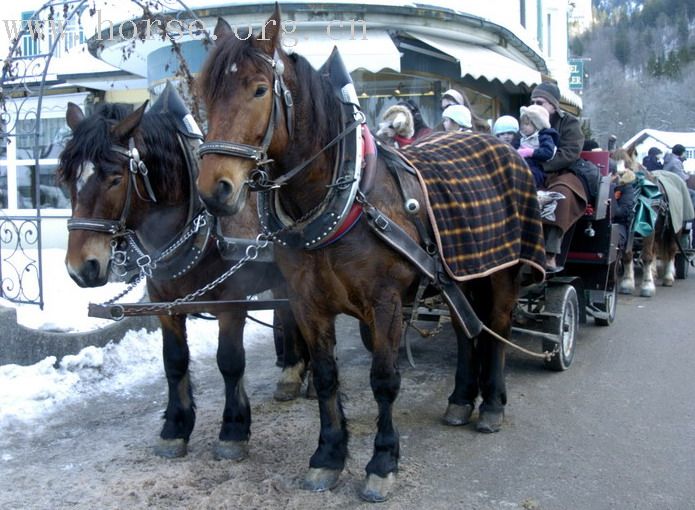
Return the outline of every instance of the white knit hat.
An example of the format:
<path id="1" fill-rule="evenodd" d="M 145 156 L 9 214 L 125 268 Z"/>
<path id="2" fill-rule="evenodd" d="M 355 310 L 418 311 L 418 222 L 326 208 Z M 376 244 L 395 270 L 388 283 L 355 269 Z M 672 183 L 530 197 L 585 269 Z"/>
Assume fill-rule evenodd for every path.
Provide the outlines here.
<path id="1" fill-rule="evenodd" d="M 531 122 L 538 130 L 551 128 L 550 127 L 549 113 L 545 108 L 539 105 L 531 105 L 527 107 L 523 105 L 520 109 L 520 120 L 527 116 Z"/>
<path id="2" fill-rule="evenodd" d="M 448 118 L 460 126 L 464 128 L 472 128 L 472 123 L 471 112 L 466 106 L 460 105 L 451 105 L 446 108 L 443 113 L 442 116 Z"/>

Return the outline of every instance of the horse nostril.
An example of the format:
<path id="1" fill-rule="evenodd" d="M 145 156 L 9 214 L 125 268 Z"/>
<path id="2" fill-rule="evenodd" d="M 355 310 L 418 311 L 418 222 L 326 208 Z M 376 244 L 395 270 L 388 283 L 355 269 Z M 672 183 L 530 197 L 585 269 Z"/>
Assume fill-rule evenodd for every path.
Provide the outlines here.
<path id="1" fill-rule="evenodd" d="M 233 184 L 225 179 L 218 181 L 216 189 L 216 196 L 220 202 L 224 202 L 231 195 L 233 191 Z"/>
<path id="2" fill-rule="evenodd" d="M 100 269 L 100 264 L 98 260 L 94 259 L 90 259 L 85 262 L 82 271 L 82 275 L 85 282 L 89 283 L 97 281 L 99 277 Z"/>

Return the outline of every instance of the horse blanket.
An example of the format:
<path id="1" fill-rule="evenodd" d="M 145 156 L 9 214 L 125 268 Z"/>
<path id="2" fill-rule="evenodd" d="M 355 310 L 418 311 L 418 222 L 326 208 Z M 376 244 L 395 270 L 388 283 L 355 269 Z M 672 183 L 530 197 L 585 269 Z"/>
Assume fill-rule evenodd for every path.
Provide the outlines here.
<path id="1" fill-rule="evenodd" d="M 695 218 L 695 213 L 688 189 L 684 180 L 678 174 L 668 171 L 654 171 L 652 173 L 663 188 L 668 200 L 668 204 L 671 221 L 674 232 L 680 232 L 684 222 Z"/>
<path id="2" fill-rule="evenodd" d="M 478 133 L 447 132 L 430 135 L 401 150 L 402 155 L 416 171 L 427 201 L 427 210 L 441 257 L 448 274 L 454 279 L 461 281 L 482 277 L 521 262 L 530 266 L 539 281 L 544 277 L 545 252 L 539 205 L 533 178 L 528 166 L 513 148 L 490 135 Z"/>

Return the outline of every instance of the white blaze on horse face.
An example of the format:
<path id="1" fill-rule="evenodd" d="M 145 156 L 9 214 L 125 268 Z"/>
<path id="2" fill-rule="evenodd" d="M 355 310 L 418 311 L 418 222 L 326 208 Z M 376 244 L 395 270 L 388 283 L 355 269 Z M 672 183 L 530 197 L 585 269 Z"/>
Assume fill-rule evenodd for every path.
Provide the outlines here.
<path id="1" fill-rule="evenodd" d="M 80 165 L 80 169 L 78 171 L 79 176 L 76 183 L 76 187 L 78 194 L 84 186 L 88 180 L 95 172 L 95 167 L 92 161 L 85 161 Z"/>

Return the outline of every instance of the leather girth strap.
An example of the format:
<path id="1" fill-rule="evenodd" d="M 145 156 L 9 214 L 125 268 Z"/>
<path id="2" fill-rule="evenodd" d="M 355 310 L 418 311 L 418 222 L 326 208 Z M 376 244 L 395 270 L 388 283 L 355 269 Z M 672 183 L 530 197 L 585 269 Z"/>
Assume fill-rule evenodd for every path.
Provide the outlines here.
<path id="1" fill-rule="evenodd" d="M 446 273 L 438 256 L 431 256 L 397 224 L 371 204 L 364 204 L 364 211 L 368 224 L 372 230 L 380 239 L 410 262 L 431 281 L 432 285 L 439 289 L 450 308 L 455 319 L 461 326 L 466 337 L 470 339 L 477 337 L 483 329 L 483 323 L 477 316 L 469 302 L 458 285 Z"/>

